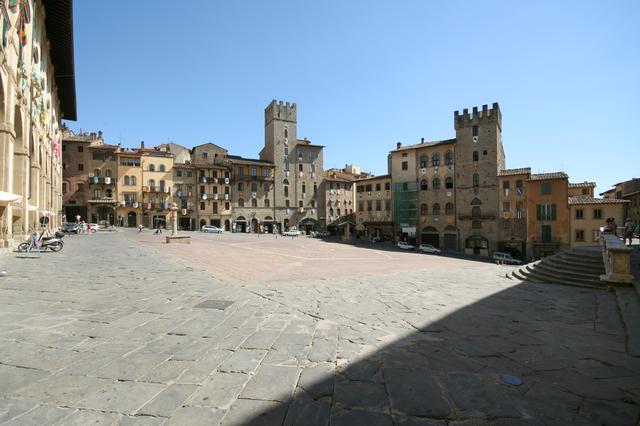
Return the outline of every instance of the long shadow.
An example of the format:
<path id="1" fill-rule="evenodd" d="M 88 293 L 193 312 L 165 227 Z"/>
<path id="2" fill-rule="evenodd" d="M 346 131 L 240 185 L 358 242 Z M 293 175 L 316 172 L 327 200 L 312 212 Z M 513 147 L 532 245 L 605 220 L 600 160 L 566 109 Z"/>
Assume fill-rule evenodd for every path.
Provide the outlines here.
<path id="1" fill-rule="evenodd" d="M 237 423 L 251 425 L 447 425 L 637 425 L 640 413 L 640 360 L 626 354 L 624 332 L 613 294 L 598 290 L 580 289 L 565 286 L 522 283 L 464 307 L 440 320 L 424 324 L 407 337 L 391 343 L 356 361 L 329 372 L 317 368 L 304 368 L 295 392 L 283 402 L 251 401 L 254 410 Z"/>

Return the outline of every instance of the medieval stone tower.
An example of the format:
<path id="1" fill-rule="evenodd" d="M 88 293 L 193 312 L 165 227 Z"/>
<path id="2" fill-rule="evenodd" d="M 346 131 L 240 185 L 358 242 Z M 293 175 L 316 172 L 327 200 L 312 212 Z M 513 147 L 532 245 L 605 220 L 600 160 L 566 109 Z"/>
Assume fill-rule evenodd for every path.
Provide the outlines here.
<path id="1" fill-rule="evenodd" d="M 454 111 L 454 124 L 456 132 L 455 160 L 456 164 L 456 192 L 457 222 L 460 238 L 460 249 L 466 253 L 487 256 L 497 248 L 497 243 L 499 216 L 499 189 L 498 172 L 504 168 L 504 153 L 501 138 L 501 114 L 498 103 L 493 103 L 491 110 L 484 104 L 481 111 L 474 106 L 471 115 L 466 108 L 462 113 Z"/>
<path id="2" fill-rule="evenodd" d="M 297 123 L 296 104 L 287 102 L 273 100 L 265 109 L 265 145 L 260 154 L 260 158 L 274 163 L 275 167 L 274 185 L 275 183 L 274 206 L 275 220 L 283 230 L 294 225 L 304 229 L 315 227 L 318 221 L 319 213 L 316 197 L 316 188 L 320 185 L 323 175 L 323 163 L 322 146 L 312 144 L 307 140 L 298 140 L 297 135 Z"/>

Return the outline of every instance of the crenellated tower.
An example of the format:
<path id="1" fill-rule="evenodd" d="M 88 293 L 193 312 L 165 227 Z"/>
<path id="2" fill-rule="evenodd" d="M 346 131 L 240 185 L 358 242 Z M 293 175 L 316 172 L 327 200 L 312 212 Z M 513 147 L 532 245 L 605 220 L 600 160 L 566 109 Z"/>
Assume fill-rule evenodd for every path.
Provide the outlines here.
<path id="1" fill-rule="evenodd" d="M 491 110 L 484 104 L 481 110 L 474 106 L 471 113 L 466 109 L 454 112 L 454 125 L 456 132 L 455 160 L 456 164 L 456 206 L 461 249 L 468 254 L 487 255 L 497 249 L 499 206 L 499 187 L 498 174 L 505 166 L 505 159 L 501 136 L 502 117 L 498 103 L 493 103 Z"/>

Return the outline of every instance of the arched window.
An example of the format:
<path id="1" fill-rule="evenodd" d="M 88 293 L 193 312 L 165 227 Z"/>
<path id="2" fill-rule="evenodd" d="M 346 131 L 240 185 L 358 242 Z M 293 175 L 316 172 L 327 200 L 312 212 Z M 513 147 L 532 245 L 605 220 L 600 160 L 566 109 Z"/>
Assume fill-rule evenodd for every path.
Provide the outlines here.
<path id="1" fill-rule="evenodd" d="M 479 174 L 475 173 L 473 176 L 473 187 L 475 188 L 479 188 Z"/>
<path id="2" fill-rule="evenodd" d="M 436 216 L 440 215 L 440 205 L 438 203 L 434 203 L 432 209 L 432 213 L 435 217 Z"/>
<path id="3" fill-rule="evenodd" d="M 454 207 L 453 203 L 449 203 L 451 202 L 447 203 L 446 202 L 445 209 L 445 214 L 448 215 L 453 215 L 454 213 Z"/>
<path id="4" fill-rule="evenodd" d="M 284 192 L 284 197 L 289 197 L 289 193 L 288 186 L 284 186 L 283 188 Z"/>
<path id="5" fill-rule="evenodd" d="M 100 171 L 99 169 L 95 169 L 94 172 L 94 176 L 96 177 L 100 177 Z"/>
<path id="6" fill-rule="evenodd" d="M 239 198 L 238 201 L 238 206 L 240 207 L 244 207 L 245 203 L 244 204 L 244 200 L 243 198 Z"/>
<path id="7" fill-rule="evenodd" d="M 420 168 L 427 168 L 428 164 L 428 156 L 424 155 L 421 155 L 420 158 Z"/>
<path id="8" fill-rule="evenodd" d="M 445 163 L 446 165 L 450 165 L 453 164 L 453 158 L 452 151 L 448 150 L 445 153 Z"/>
<path id="9" fill-rule="evenodd" d="M 257 199 L 253 198 L 252 197 L 251 202 L 252 207 L 257 207 Z"/>
<path id="10" fill-rule="evenodd" d="M 267 198 L 265 198 L 264 202 L 264 206 L 266 207 L 270 207 L 270 200 Z"/>
<path id="11" fill-rule="evenodd" d="M 317 185 L 315 182 L 313 185 L 313 190 L 314 196 L 317 192 Z"/>
<path id="12" fill-rule="evenodd" d="M 149 186 L 151 189 L 155 188 L 155 180 L 151 179 L 149 181 Z"/>
<path id="13" fill-rule="evenodd" d="M 472 209 L 472 219 L 475 220 L 479 220 L 481 217 L 481 208 L 478 206 L 473 206 Z"/>
<path id="14" fill-rule="evenodd" d="M 107 169 L 105 172 L 105 177 L 112 177 L 112 171 L 111 169 Z"/>
<path id="15" fill-rule="evenodd" d="M 478 162 L 479 160 L 479 158 L 478 151 L 473 151 L 473 158 L 472 156 L 473 162 Z"/>
<path id="16" fill-rule="evenodd" d="M 432 156 L 432 165 L 435 167 L 439 166 L 440 162 L 440 157 L 438 153 L 437 153 Z"/>
<path id="17" fill-rule="evenodd" d="M 420 214 L 423 215 L 427 215 L 427 204 L 423 203 L 420 207 Z"/>
<path id="18" fill-rule="evenodd" d="M 302 193 L 306 193 L 306 187 L 305 183 L 302 183 Z"/>
<path id="19" fill-rule="evenodd" d="M 131 184 L 130 177 L 128 176 L 124 176 L 124 185 L 129 185 Z"/>
<path id="20" fill-rule="evenodd" d="M 164 164 L 161 164 L 159 167 L 159 171 L 161 172 L 165 172 L 166 170 L 166 168 Z"/>
<path id="21" fill-rule="evenodd" d="M 453 189 L 454 185 L 453 184 L 453 178 L 451 177 L 447 177 L 445 180 L 445 188 L 448 189 Z"/>
<path id="22" fill-rule="evenodd" d="M 135 186 L 136 184 L 137 186 L 137 180 L 136 176 L 131 176 L 131 185 Z"/>
<path id="23" fill-rule="evenodd" d="M 433 179 L 432 184 L 432 189 L 435 190 L 439 190 L 440 188 L 440 179 L 436 177 L 436 178 Z"/>
<path id="24" fill-rule="evenodd" d="M 243 191 L 244 189 L 244 187 L 243 182 L 239 182 L 238 185 L 238 191 Z"/>
<path id="25" fill-rule="evenodd" d="M 284 130 L 284 137 L 287 138 L 288 138 L 288 130 L 286 127 Z"/>
<path id="26" fill-rule="evenodd" d="M 160 180 L 159 183 L 159 189 L 160 191 L 164 191 L 164 189 L 166 185 L 164 180 Z"/>
<path id="27" fill-rule="evenodd" d="M 255 182 L 251 184 L 251 191 L 253 192 L 257 192 L 257 182 L 256 184 Z"/>
<path id="28" fill-rule="evenodd" d="M 289 162 L 290 161 L 286 160 L 285 159 L 284 166 L 285 171 L 289 171 L 290 170 L 289 167 Z"/>
<path id="29" fill-rule="evenodd" d="M 423 190 L 427 190 L 428 188 L 427 181 L 426 179 L 422 179 L 420 183 L 420 189 Z"/>
<path id="30" fill-rule="evenodd" d="M 149 171 L 155 171 L 155 166 L 154 164 L 150 164 L 149 167 Z"/>

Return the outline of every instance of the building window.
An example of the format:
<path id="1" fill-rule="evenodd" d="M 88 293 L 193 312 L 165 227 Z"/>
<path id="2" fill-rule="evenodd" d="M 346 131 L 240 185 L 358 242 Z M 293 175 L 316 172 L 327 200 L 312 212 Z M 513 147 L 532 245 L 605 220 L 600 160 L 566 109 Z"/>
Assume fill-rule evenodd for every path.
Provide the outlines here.
<path id="1" fill-rule="evenodd" d="M 364 211 L 364 203 L 363 201 L 359 201 L 358 206 L 358 211 Z"/>
<path id="2" fill-rule="evenodd" d="M 478 151 L 473 151 L 472 157 L 472 161 L 474 162 L 478 162 L 479 160 L 479 156 Z"/>
<path id="3" fill-rule="evenodd" d="M 594 209 L 593 212 L 593 219 L 602 219 L 602 209 Z"/>
<path id="4" fill-rule="evenodd" d="M 263 168 L 262 171 L 263 173 L 263 177 L 269 177 L 270 175 L 270 170 L 267 168 Z"/>
<path id="5" fill-rule="evenodd" d="M 78 183 L 77 186 L 77 192 L 83 192 L 84 190 L 84 184 L 82 183 Z"/>
<path id="6" fill-rule="evenodd" d="M 302 208 L 303 208 L 303 202 L 301 199 L 299 202 L 299 206 L 297 207 Z"/>
<path id="7" fill-rule="evenodd" d="M 63 194 L 67 193 L 67 188 L 68 190 L 67 185 L 68 185 L 67 182 L 63 182 L 62 185 L 62 192 Z"/>
<path id="8" fill-rule="evenodd" d="M 439 190 L 440 188 L 440 179 L 436 177 L 436 178 L 433 179 L 432 184 L 432 189 L 435 190 Z"/>
<path id="9" fill-rule="evenodd" d="M 420 207 L 420 214 L 423 215 L 427 215 L 427 204 L 423 203 Z"/>
<path id="10" fill-rule="evenodd" d="M 244 167 L 240 167 L 237 169 L 237 173 L 239 177 L 243 177 L 244 175 Z"/>
<path id="11" fill-rule="evenodd" d="M 101 172 L 100 171 L 99 169 L 95 169 L 93 173 L 94 173 L 94 177 L 100 177 Z"/>
<path id="12" fill-rule="evenodd" d="M 453 182 L 453 178 L 451 177 L 447 177 L 445 180 L 445 188 L 448 189 L 453 189 L 454 185 Z"/>
<path id="13" fill-rule="evenodd" d="M 283 191 L 284 189 L 284 197 L 289 197 L 289 193 L 288 186 L 284 186 L 283 189 L 284 187 Z"/>
<path id="14" fill-rule="evenodd" d="M 155 166 L 154 164 L 150 164 L 149 167 L 149 171 L 155 171 Z"/>
<path id="15" fill-rule="evenodd" d="M 253 182 L 255 183 L 251 183 L 251 192 L 257 192 L 257 183 Z"/>
<path id="16" fill-rule="evenodd" d="M 286 127 L 284 130 L 284 137 L 287 138 L 288 138 L 288 130 Z"/>
<path id="17" fill-rule="evenodd" d="M 287 158 L 289 153 L 288 147 L 284 147 L 284 156 L 286 160 L 286 156 Z"/>
<path id="18" fill-rule="evenodd" d="M 473 206 L 472 209 L 471 215 L 473 220 L 480 220 L 481 218 L 481 208 L 478 206 Z"/>
<path id="19" fill-rule="evenodd" d="M 369 200 L 367 202 L 367 211 L 372 211 L 372 202 L 373 201 Z"/>
<path id="20" fill-rule="evenodd" d="M 252 197 L 251 202 L 252 207 L 257 207 L 257 199 L 253 198 Z"/>
<path id="21" fill-rule="evenodd" d="M 385 211 L 390 211 L 391 209 L 391 202 L 390 200 L 386 200 L 385 203 Z"/>
<path id="22" fill-rule="evenodd" d="M 244 200 L 243 198 L 239 198 L 238 201 L 238 206 L 240 207 L 244 207 L 245 203 L 244 204 Z"/>
<path id="23" fill-rule="evenodd" d="M 263 187 L 264 192 L 266 193 L 270 191 L 271 187 L 272 186 L 268 183 L 265 183 Z"/>
<path id="24" fill-rule="evenodd" d="M 299 172 L 303 172 L 303 165 L 301 162 L 298 166 Z"/>
<path id="25" fill-rule="evenodd" d="M 176 176 L 178 177 L 182 177 L 182 171 L 180 170 L 176 170 Z"/>
<path id="26" fill-rule="evenodd" d="M 164 164 L 161 164 L 159 167 L 159 171 L 161 172 L 165 172 L 166 170 L 166 168 Z"/>
<path id="27" fill-rule="evenodd" d="M 252 167 L 251 170 L 251 176 L 255 176 L 253 177 L 257 176 L 257 169 L 256 167 Z"/>
<path id="28" fill-rule="evenodd" d="M 306 184 L 304 183 L 302 183 L 302 192 L 303 194 L 306 193 Z"/>
<path id="29" fill-rule="evenodd" d="M 225 209 L 226 211 L 230 210 L 230 204 L 229 202 L 225 202 Z"/>
<path id="30" fill-rule="evenodd" d="M 402 170 L 408 170 L 408 163 L 407 161 L 403 161 L 401 167 L 402 165 Z"/>
<path id="31" fill-rule="evenodd" d="M 365 187 L 365 189 L 367 192 L 371 192 L 372 188 L 372 185 L 371 184 L 367 184 Z"/>
<path id="32" fill-rule="evenodd" d="M 137 185 L 137 180 L 136 176 L 131 176 L 131 185 L 133 186 Z"/>
<path id="33" fill-rule="evenodd" d="M 475 124 L 472 128 L 472 136 L 478 136 L 478 126 L 476 125 Z"/>
<path id="34" fill-rule="evenodd" d="M 200 202 L 200 210 L 205 210 L 205 202 Z"/>
<path id="35" fill-rule="evenodd" d="M 432 209 L 432 214 L 435 216 L 439 216 L 440 214 L 440 205 L 438 203 L 434 203 Z"/>
<path id="36" fill-rule="evenodd" d="M 584 241 L 584 230 L 576 230 L 575 233 L 575 241 Z"/>
<path id="37" fill-rule="evenodd" d="M 582 191 L 582 195 L 589 195 L 589 192 L 587 188 L 583 188 Z"/>
<path id="38" fill-rule="evenodd" d="M 537 207 L 537 220 L 556 220 L 556 204 L 540 204 L 535 207 Z"/>
<path id="39" fill-rule="evenodd" d="M 381 200 L 376 200 L 376 211 L 381 211 L 382 209 L 382 205 Z"/>
<path id="40" fill-rule="evenodd" d="M 427 190 L 428 188 L 427 181 L 428 180 L 425 179 L 421 180 L 420 185 L 421 190 Z"/>
<path id="41" fill-rule="evenodd" d="M 542 242 L 548 243 L 552 241 L 552 226 L 550 225 L 542 225 L 541 228 L 541 238 Z"/>
<path id="42" fill-rule="evenodd" d="M 420 168 L 427 168 L 428 162 L 428 158 L 426 155 L 422 155 L 421 157 L 420 155 Z"/>
<path id="43" fill-rule="evenodd" d="M 440 162 L 440 157 L 437 153 L 432 156 L 432 165 L 435 167 L 439 166 Z"/>
<path id="44" fill-rule="evenodd" d="M 83 152 L 83 146 L 79 145 L 81 146 L 78 146 L 78 152 Z"/>
<path id="45" fill-rule="evenodd" d="M 583 209 L 577 209 L 575 212 L 575 218 L 578 219 L 583 219 L 584 217 L 584 213 Z"/>
<path id="46" fill-rule="evenodd" d="M 385 190 L 388 190 L 386 191 L 390 190 L 390 182 L 385 182 Z"/>
<path id="47" fill-rule="evenodd" d="M 84 167 L 82 163 L 79 163 L 78 166 L 78 171 L 83 171 L 84 169 Z"/>
<path id="48" fill-rule="evenodd" d="M 449 203 L 451 202 L 447 203 L 446 202 L 445 209 L 445 214 L 448 215 L 453 215 L 454 213 L 454 207 L 453 203 Z"/>
<path id="49" fill-rule="evenodd" d="M 516 180 L 516 193 L 518 196 L 522 196 L 524 194 L 523 181 L 524 180 Z"/>
<path id="50" fill-rule="evenodd" d="M 244 190 L 244 186 L 242 182 L 239 182 L 238 185 L 238 191 L 242 191 Z"/>
<path id="51" fill-rule="evenodd" d="M 376 192 L 381 190 L 381 184 L 379 183 L 377 183 L 375 187 Z M 346 183 L 345 185 L 345 189 L 348 189 L 348 187 Z"/>
<path id="52" fill-rule="evenodd" d="M 479 187 L 479 174 L 475 173 L 474 175 L 473 173 L 473 185 L 474 189 L 480 188 Z"/>
<path id="53" fill-rule="evenodd" d="M 510 202 L 503 202 L 503 212 L 510 212 Z"/>
<path id="54" fill-rule="evenodd" d="M 270 200 L 267 198 L 265 198 L 264 203 L 264 207 L 270 207 Z"/>
<path id="55" fill-rule="evenodd" d="M 451 151 L 449 150 L 448 149 L 445 153 L 445 164 L 448 165 L 452 165 L 453 163 L 453 156 Z"/>
<path id="56" fill-rule="evenodd" d="M 541 188 L 541 195 L 549 195 L 552 193 L 551 184 L 550 182 L 542 182 L 541 185 L 540 190 Z"/>

